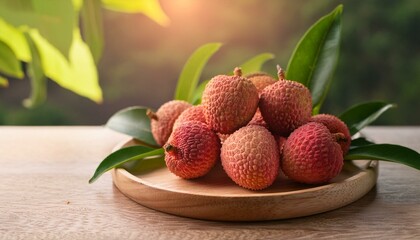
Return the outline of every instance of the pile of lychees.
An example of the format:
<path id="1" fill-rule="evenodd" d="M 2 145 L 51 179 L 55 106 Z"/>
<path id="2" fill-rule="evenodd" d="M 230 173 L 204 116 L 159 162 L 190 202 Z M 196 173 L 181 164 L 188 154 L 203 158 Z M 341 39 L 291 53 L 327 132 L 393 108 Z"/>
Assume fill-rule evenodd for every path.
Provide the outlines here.
<path id="1" fill-rule="evenodd" d="M 332 115 L 324 114 L 312 115 L 312 102 L 310 90 L 300 83 L 285 79 L 283 70 L 278 66 L 279 81 L 264 73 L 253 74 L 243 77 L 240 68 L 235 68 L 233 76 L 219 75 L 211 79 L 203 92 L 201 105 L 193 106 L 185 101 L 175 100 L 163 104 L 156 113 L 149 111 L 152 133 L 157 143 L 165 148 L 165 162 L 170 171 L 181 178 L 188 179 L 196 178 L 206 175 L 220 159 L 225 173 L 239 186 L 253 190 L 265 189 L 273 184 L 281 170 L 289 178 L 294 181 L 309 184 L 320 184 L 328 182 L 340 173 L 343 165 L 343 157 L 349 149 L 351 138 L 348 128 L 340 119 Z"/>

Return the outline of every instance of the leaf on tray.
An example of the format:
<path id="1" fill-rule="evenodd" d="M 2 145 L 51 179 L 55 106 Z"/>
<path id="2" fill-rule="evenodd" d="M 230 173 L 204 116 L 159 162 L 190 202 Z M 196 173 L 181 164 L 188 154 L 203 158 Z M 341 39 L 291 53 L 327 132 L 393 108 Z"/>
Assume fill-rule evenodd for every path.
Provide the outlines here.
<path id="1" fill-rule="evenodd" d="M 155 149 L 143 146 L 130 146 L 132 147 L 123 148 L 116 151 L 112 153 L 108 156 L 100 163 L 91 179 L 90 178 L 89 183 L 93 183 L 95 181 L 104 173 L 112 169 L 130 161 L 139 160 L 149 157 L 162 155 L 164 152 L 163 148 Z"/>
<path id="2" fill-rule="evenodd" d="M 395 104 L 391 104 L 383 102 L 369 102 L 365 103 L 359 104 L 350 108 L 340 115 L 339 117 L 342 121 L 346 123 L 349 128 L 351 135 L 353 135 L 359 131 L 366 126 L 373 122 L 381 115 L 386 111 L 391 108 L 396 106 Z"/>
<path id="3" fill-rule="evenodd" d="M 359 159 L 368 160 L 380 160 L 393 162 L 407 165 L 416 169 L 420 170 L 420 154 L 417 152 L 409 148 L 403 146 L 390 144 L 374 144 L 370 145 L 367 145 L 351 148 L 345 157 L 345 160 L 355 160 Z"/>
<path id="4" fill-rule="evenodd" d="M 144 107 L 137 106 L 133 106 L 121 110 L 116 113 L 110 118 L 106 124 L 107 127 L 118 132 L 131 136 L 147 145 L 151 147 L 158 147 L 158 145 L 155 141 L 150 128 L 150 120 L 146 113 L 148 108 Z"/>

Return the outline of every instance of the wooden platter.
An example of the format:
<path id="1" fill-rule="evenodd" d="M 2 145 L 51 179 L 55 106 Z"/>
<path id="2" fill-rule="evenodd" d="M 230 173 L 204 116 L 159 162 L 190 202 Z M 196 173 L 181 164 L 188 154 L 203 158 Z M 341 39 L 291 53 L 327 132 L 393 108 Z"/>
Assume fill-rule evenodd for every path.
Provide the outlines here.
<path id="1" fill-rule="evenodd" d="M 209 174 L 201 178 L 193 180 L 184 180 L 174 175 L 166 168 L 162 159 L 148 159 L 139 164 L 148 164 L 147 168 L 133 165 L 112 170 L 113 182 L 122 193 L 131 199 L 144 206 L 163 212 L 180 216 L 209 220 L 230 221 L 256 221 L 284 219 L 306 216 L 333 210 L 354 202 L 366 194 L 376 183 L 378 175 L 378 161 L 361 160 L 346 162 L 341 173 L 328 184 L 317 186 L 294 183 L 281 174 L 272 186 L 262 191 L 252 191 L 241 188 L 229 179 L 219 163 Z M 136 144 L 134 140 L 119 145 L 116 149 Z"/>

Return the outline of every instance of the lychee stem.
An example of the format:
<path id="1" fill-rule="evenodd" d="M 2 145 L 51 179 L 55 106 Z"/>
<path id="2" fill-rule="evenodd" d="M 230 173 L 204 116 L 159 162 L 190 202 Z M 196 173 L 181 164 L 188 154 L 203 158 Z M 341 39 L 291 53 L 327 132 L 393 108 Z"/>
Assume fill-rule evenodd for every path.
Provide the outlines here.
<path id="1" fill-rule="evenodd" d="M 146 114 L 149 118 L 149 119 L 158 120 L 158 115 L 157 117 L 156 113 L 149 109 L 147 109 Z"/>
<path id="2" fill-rule="evenodd" d="M 176 147 L 170 144 L 168 144 L 164 146 L 165 151 L 168 152 L 176 150 Z"/>
<path id="3" fill-rule="evenodd" d="M 279 66 L 281 65 L 277 65 L 277 68 L 278 72 L 277 72 L 279 80 L 284 80 L 285 78 L 285 71 Z"/>
<path id="4" fill-rule="evenodd" d="M 242 71 L 240 67 L 235 67 L 234 72 L 234 76 L 242 76 Z"/>
<path id="5" fill-rule="evenodd" d="M 333 135 L 333 139 L 337 142 L 347 142 L 348 140 L 343 133 L 334 133 Z"/>

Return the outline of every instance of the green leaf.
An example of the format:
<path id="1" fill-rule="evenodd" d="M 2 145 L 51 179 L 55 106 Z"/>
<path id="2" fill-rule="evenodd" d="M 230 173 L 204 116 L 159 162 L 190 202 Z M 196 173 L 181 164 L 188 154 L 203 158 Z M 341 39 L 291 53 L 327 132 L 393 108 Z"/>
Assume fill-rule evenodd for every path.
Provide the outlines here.
<path id="1" fill-rule="evenodd" d="M 82 21 L 82 25 L 83 35 L 87 44 L 90 48 L 94 59 L 97 64 L 102 54 L 104 44 L 103 39 L 103 30 L 101 8 L 101 0 L 88 0 L 83 2 L 84 4 L 81 13 Z"/>
<path id="2" fill-rule="evenodd" d="M 24 75 L 22 69 L 20 61 L 17 59 L 14 53 L 10 47 L 4 43 L 5 42 L 0 41 L 0 71 L 9 76 L 11 76 L 17 78 L 23 78 Z"/>
<path id="3" fill-rule="evenodd" d="M 29 34 L 34 43 L 40 55 L 41 62 L 43 71 L 46 76 L 56 82 L 61 86 L 74 92 L 80 95 L 88 98 L 98 103 L 102 102 L 102 92 L 98 82 L 98 76 L 96 66 L 88 46 L 82 41 L 79 29 L 75 28 L 73 36 L 73 42 L 70 51 L 69 59 L 68 59 L 44 38 L 39 33 L 37 30 L 33 29 L 29 30 Z"/>
<path id="4" fill-rule="evenodd" d="M 195 51 L 189 58 L 185 64 L 178 80 L 178 81 L 174 98 L 177 100 L 184 100 L 191 103 L 193 102 L 194 92 L 196 88 L 203 69 L 206 64 L 211 56 L 221 47 L 222 43 L 210 43 L 202 46 Z"/>
<path id="5" fill-rule="evenodd" d="M 314 24 L 310 28 L 299 41 L 289 61 L 287 69 L 287 79 L 297 81 L 308 87 L 311 91 L 314 111 L 314 114 L 317 114 L 325 98 L 331 84 L 332 78 L 338 59 L 341 35 L 341 17 L 343 6 L 341 4 L 329 14 L 323 17 Z"/>
<path id="6" fill-rule="evenodd" d="M 160 5 L 158 0 L 102 0 L 104 7 L 111 10 L 129 13 L 142 13 L 144 14 L 159 24 L 163 26 L 169 25 L 170 21 L 168 17 L 162 9 Z"/>
<path id="7" fill-rule="evenodd" d="M 275 58 L 274 54 L 270 53 L 262 53 L 250 59 L 241 65 L 240 66 L 241 69 L 243 74 L 248 74 L 258 72 L 260 72 L 264 63 Z"/>
<path id="8" fill-rule="evenodd" d="M 27 27 L 37 29 L 42 36 L 51 44 L 56 48 L 67 58 L 69 55 L 69 51 L 73 38 L 73 30 L 76 25 L 76 13 L 74 9 L 72 0 L 49 1 L 41 0 L 2 0 L 0 3 L 0 17 L 10 24 L 16 27 Z"/>
<path id="9" fill-rule="evenodd" d="M 19 60 L 22 61 L 27 62 L 31 61 L 31 55 L 28 44 L 26 41 L 24 34 L 19 30 L 11 25 L 7 23 L 0 16 L 0 41 L 2 41 L 11 48 L 14 53 Z"/>
<path id="10" fill-rule="evenodd" d="M 206 80 L 202 82 L 201 82 L 194 92 L 193 100 L 192 101 L 194 105 L 202 104 L 201 103 L 201 98 L 205 88 L 207 84 L 210 80 Z"/>
<path id="11" fill-rule="evenodd" d="M 137 160 L 141 160 L 145 158 L 153 156 L 162 155 L 164 152 L 163 148 L 157 149 L 153 149 L 148 147 L 142 146 L 132 146 L 130 147 L 124 148 L 116 151 L 112 153 L 108 156 L 100 163 L 91 179 L 90 178 L 89 183 L 93 183 L 95 181 L 104 173 L 124 163 L 131 161 Z"/>
<path id="12" fill-rule="evenodd" d="M 23 101 L 23 105 L 28 108 L 32 108 L 38 106 L 46 100 L 47 90 L 47 80 L 44 74 L 42 69 L 40 56 L 38 51 L 36 48 L 34 43 L 27 33 L 26 35 L 27 41 L 29 45 L 31 51 L 32 57 L 32 62 L 28 63 L 27 70 L 27 75 L 30 79 L 31 87 L 31 92 L 30 97 Z"/>
<path id="13" fill-rule="evenodd" d="M 0 77 L 0 87 L 4 87 L 2 88 L 8 87 L 9 83 L 7 79 L 1 76 Z"/>
<path id="14" fill-rule="evenodd" d="M 366 138 L 361 137 L 359 138 L 354 139 L 351 141 L 351 145 L 350 148 L 358 147 L 363 146 L 374 144 L 373 142 L 367 140 Z"/>
<path id="15" fill-rule="evenodd" d="M 359 104 L 350 108 L 340 115 L 339 117 L 342 121 L 346 123 L 349 128 L 351 135 L 353 135 L 359 131 L 366 126 L 373 122 L 381 115 L 386 111 L 391 108 L 397 105 L 380 102 L 368 102 L 366 103 Z"/>
<path id="16" fill-rule="evenodd" d="M 420 170 L 420 154 L 417 152 L 409 148 L 403 146 L 390 144 L 374 144 L 372 145 L 368 145 L 352 148 L 349 151 L 345 157 L 346 160 L 355 160 L 359 159 L 363 160 L 367 159 L 374 160 L 381 160 L 393 162 L 407 165 L 416 169 Z"/>
<path id="17" fill-rule="evenodd" d="M 144 143 L 153 147 L 158 147 L 158 145 L 155 141 L 151 132 L 150 127 L 150 120 L 146 113 L 148 108 L 145 107 L 133 106 L 121 110 L 116 113 L 110 118 L 106 124 L 107 127 L 121 133 L 126 134 L 135 138 L 139 140 Z"/>

